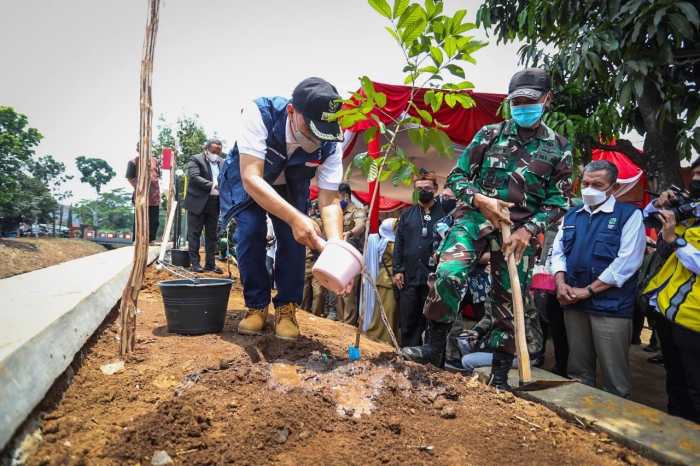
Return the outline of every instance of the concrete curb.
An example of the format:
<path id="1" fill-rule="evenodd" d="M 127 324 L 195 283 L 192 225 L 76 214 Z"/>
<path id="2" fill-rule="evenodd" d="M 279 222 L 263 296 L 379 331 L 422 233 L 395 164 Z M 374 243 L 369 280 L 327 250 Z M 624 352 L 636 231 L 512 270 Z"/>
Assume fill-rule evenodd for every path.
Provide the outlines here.
<path id="1" fill-rule="evenodd" d="M 585 423 L 590 427 L 607 433 L 614 439 L 654 460 L 664 463 L 691 465 L 700 465 L 700 425 L 580 383 L 573 383 L 538 391 L 515 393 L 520 397 L 546 406 L 566 418 Z M 561 377 L 540 369 L 532 368 L 532 380 L 566 380 Z M 512 369 L 509 375 L 509 383 L 514 387 L 518 386 L 518 369 Z M 488 380 L 491 368 L 478 368 L 477 371 L 482 382 Z"/>
<path id="2" fill-rule="evenodd" d="M 67 368 L 76 354 L 99 326 L 120 298 L 130 272 L 134 247 L 127 247 L 85 257 L 28 273 L 0 280 L 0 294 L 2 301 L 0 308 L 0 449 L 4 447 L 24 420 L 42 400 L 54 382 Z M 157 256 L 157 248 L 151 247 L 149 251 L 149 262 Z"/>

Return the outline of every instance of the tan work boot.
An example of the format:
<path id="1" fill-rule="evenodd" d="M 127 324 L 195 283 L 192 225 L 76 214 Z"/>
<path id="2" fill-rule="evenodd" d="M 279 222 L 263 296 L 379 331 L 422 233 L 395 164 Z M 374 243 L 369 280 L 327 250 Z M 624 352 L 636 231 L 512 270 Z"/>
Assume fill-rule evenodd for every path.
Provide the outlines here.
<path id="1" fill-rule="evenodd" d="M 296 305 L 293 303 L 289 303 L 279 307 L 276 307 L 275 326 L 275 334 L 277 338 L 288 340 L 296 340 L 299 335 L 299 329 L 296 317 Z"/>
<path id="2" fill-rule="evenodd" d="M 268 306 L 263 309 L 248 308 L 244 317 L 238 325 L 238 333 L 246 335 L 261 335 L 265 324 L 268 312 Z"/>

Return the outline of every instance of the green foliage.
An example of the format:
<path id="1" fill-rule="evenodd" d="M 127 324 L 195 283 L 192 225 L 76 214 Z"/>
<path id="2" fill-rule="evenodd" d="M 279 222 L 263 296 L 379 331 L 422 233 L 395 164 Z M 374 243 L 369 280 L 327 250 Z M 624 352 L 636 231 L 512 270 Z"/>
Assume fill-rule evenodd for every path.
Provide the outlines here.
<path id="1" fill-rule="evenodd" d="M 61 184 L 71 177 L 65 175 L 65 166 L 48 154 L 35 160 L 35 150 L 42 137 L 39 131 L 28 126 L 27 116 L 16 112 L 12 107 L 0 106 L 0 230 L 14 230 L 20 221 L 32 223 L 48 221 L 57 205 L 56 197 L 66 197 L 69 193 L 60 194 L 59 189 Z"/>
<path id="2" fill-rule="evenodd" d="M 396 143 L 397 134 L 407 132 L 413 143 L 419 145 L 426 151 L 431 147 L 444 155 L 453 156 L 452 142 L 443 130 L 446 126 L 433 117 L 444 104 L 451 108 L 458 105 L 468 109 L 476 104 L 465 91 L 474 87 L 472 83 L 465 80 L 465 73 L 460 63 L 466 62 L 475 63 L 472 54 L 487 44 L 465 34 L 476 27 L 474 23 L 465 22 L 466 10 L 458 10 L 451 16 L 444 13 L 442 0 L 427 0 L 420 2 L 405 0 L 396 0 L 391 4 L 385 0 L 367 0 L 370 6 L 391 23 L 386 29 L 400 47 L 404 60 L 405 83 L 411 86 L 412 90 L 405 110 L 398 119 L 394 120 L 390 129 L 376 117 L 376 112 L 386 105 L 386 96 L 375 89 L 371 80 L 366 75 L 360 78 L 361 90 L 344 101 L 342 109 L 334 115 L 345 129 L 365 120 L 373 120 L 373 126 L 365 132 L 366 141 L 374 137 L 377 131 L 390 141 L 381 147 L 381 156 L 374 160 L 365 153 L 356 155 L 352 164 L 353 168 L 360 169 L 369 182 L 377 180 L 381 182 L 390 180 L 394 186 L 402 184 L 410 185 L 418 170 Z M 426 111 L 417 104 L 420 87 L 430 87 L 428 91 L 422 94 L 423 103 L 431 108 L 432 112 Z"/>
<path id="3" fill-rule="evenodd" d="M 65 164 L 54 159 L 52 155 L 47 154 L 32 162 L 31 167 L 31 171 L 34 177 L 40 180 L 54 195 L 59 200 L 64 200 L 72 195 L 70 191 L 64 192 L 60 192 L 60 187 L 67 181 L 74 177 L 65 173 Z"/>
<path id="4" fill-rule="evenodd" d="M 576 149 L 590 149 L 600 138 L 607 139 L 632 129 L 649 136 L 645 142 L 645 150 L 661 152 L 677 165 L 679 158 L 689 159 L 692 149 L 700 150 L 700 130 L 696 129 L 700 115 L 700 94 L 698 90 L 698 68 L 700 61 L 700 18 L 696 2 L 669 0 L 576 1 L 548 0 L 485 0 L 477 13 L 477 23 L 494 33 L 500 42 L 520 41 L 524 44 L 519 51 L 522 62 L 534 66 L 544 66 L 551 71 L 556 99 L 554 108 L 547 121 L 573 141 Z"/>
<path id="5" fill-rule="evenodd" d="M 100 193 L 97 199 L 93 200 L 84 200 L 72 207 L 79 214 L 82 224 L 90 224 L 96 228 L 103 230 L 110 230 L 114 231 L 129 230 L 133 228 L 133 207 L 131 201 L 131 194 L 121 188 L 118 188 L 108 192 Z"/>
<path id="6" fill-rule="evenodd" d="M 75 158 L 76 166 L 81 174 L 80 181 L 88 184 L 94 188 L 98 194 L 101 192 L 101 188 L 111 180 L 116 174 L 112 167 L 102 158 L 79 156 Z"/>
<path id="7" fill-rule="evenodd" d="M 0 210 L 12 203 L 20 188 L 21 182 L 19 174 L 27 171 L 35 153 L 35 149 L 42 137 L 38 130 L 28 127 L 28 120 L 26 116 L 16 112 L 12 107 L 0 106 Z"/>
<path id="8" fill-rule="evenodd" d="M 154 154 L 161 154 L 163 148 L 168 147 L 174 150 L 177 167 L 184 168 L 191 156 L 202 152 L 203 146 L 207 139 L 206 133 L 203 127 L 199 121 L 198 115 L 184 115 L 178 118 L 174 128 L 168 125 L 166 119 L 161 115 L 159 119 L 157 127 L 158 133 L 155 140 L 152 145 Z"/>

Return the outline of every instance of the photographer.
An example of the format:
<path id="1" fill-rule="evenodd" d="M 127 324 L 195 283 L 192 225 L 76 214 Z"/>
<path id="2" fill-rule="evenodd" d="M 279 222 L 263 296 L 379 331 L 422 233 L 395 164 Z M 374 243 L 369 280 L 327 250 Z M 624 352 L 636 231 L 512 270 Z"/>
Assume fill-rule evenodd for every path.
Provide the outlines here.
<path id="1" fill-rule="evenodd" d="M 656 249 L 666 260 L 660 271 L 651 280 L 643 293 L 649 297 L 650 307 L 655 308 L 660 315 L 657 324 L 666 371 L 666 385 L 668 397 L 668 410 L 670 414 L 682 417 L 700 423 L 700 335 L 700 285 L 697 281 L 697 275 L 700 271 L 700 226 L 697 202 L 700 197 L 700 158 L 691 165 L 692 178 L 689 187 L 689 197 L 680 192 L 666 191 L 644 209 L 645 219 L 661 222 L 661 238 Z"/>

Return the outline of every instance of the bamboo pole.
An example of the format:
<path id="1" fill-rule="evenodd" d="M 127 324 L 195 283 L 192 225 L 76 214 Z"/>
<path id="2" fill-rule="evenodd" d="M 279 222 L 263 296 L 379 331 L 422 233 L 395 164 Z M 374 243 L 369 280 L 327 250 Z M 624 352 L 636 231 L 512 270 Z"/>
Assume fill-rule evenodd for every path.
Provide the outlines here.
<path id="1" fill-rule="evenodd" d="M 135 341 L 137 301 L 142 284 L 148 256 L 148 196 L 150 183 L 151 163 L 152 100 L 151 87 L 154 51 L 158 25 L 160 0 L 149 0 L 149 16 L 146 26 L 140 74 L 140 135 L 138 175 L 135 197 L 135 235 L 134 258 L 130 275 L 127 283 L 123 291 L 120 306 L 120 331 L 119 352 L 122 359 L 134 349 Z"/>

